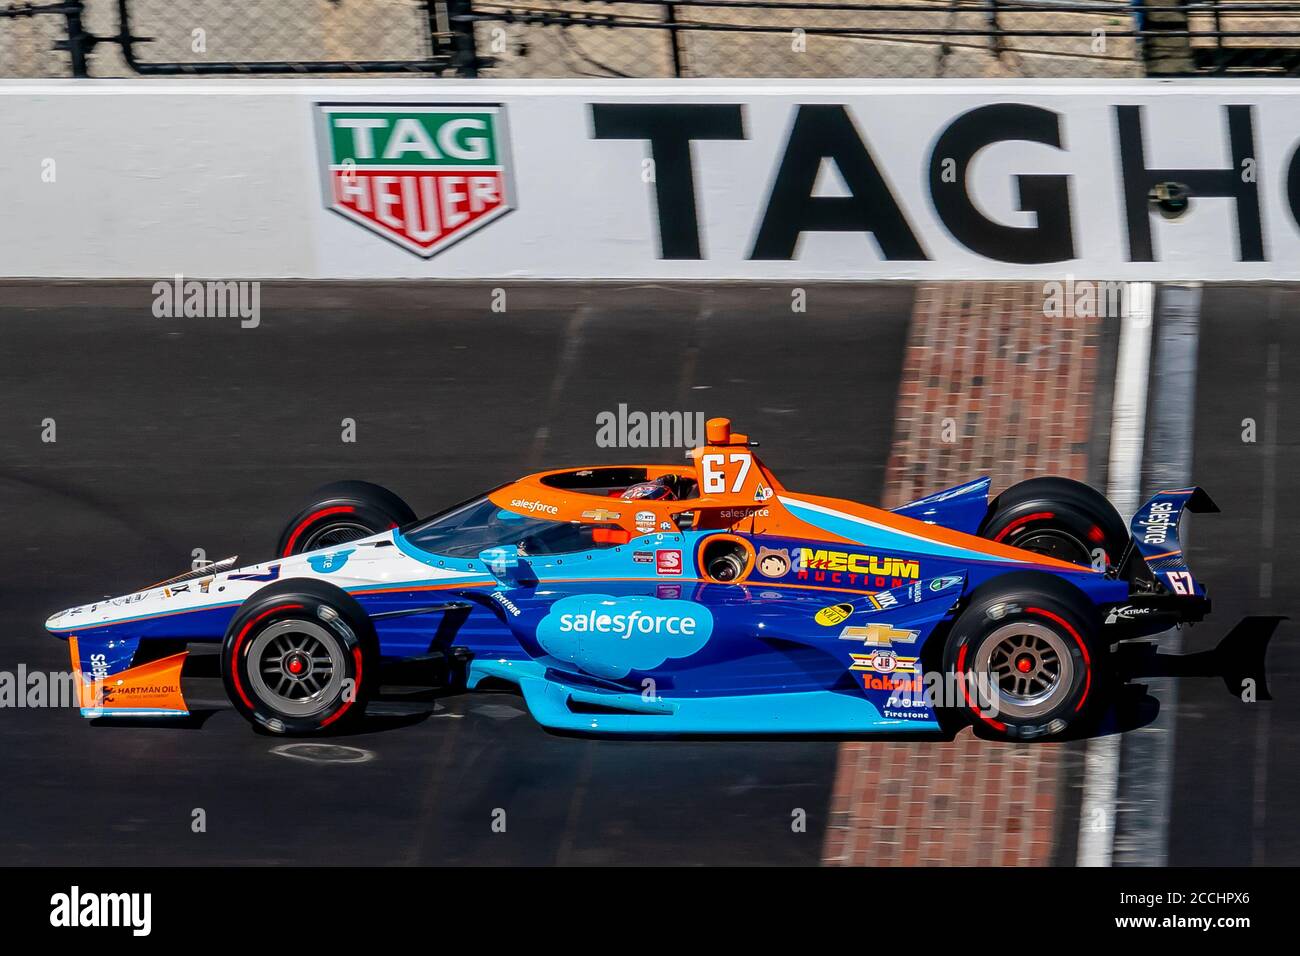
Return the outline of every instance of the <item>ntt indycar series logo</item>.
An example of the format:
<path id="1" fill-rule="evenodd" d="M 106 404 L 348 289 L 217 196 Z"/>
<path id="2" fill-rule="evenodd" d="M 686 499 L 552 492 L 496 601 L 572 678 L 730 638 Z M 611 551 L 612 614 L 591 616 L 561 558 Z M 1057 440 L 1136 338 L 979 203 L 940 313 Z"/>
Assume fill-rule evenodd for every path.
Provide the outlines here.
<path id="1" fill-rule="evenodd" d="M 538 625 L 536 638 L 543 649 L 555 658 L 571 662 L 590 674 L 615 679 L 626 677 L 633 670 L 643 671 L 658 668 L 671 658 L 689 657 L 702 649 L 712 634 L 714 623 L 709 609 L 689 601 L 633 596 L 580 595 L 559 599 Z"/>
<path id="2" fill-rule="evenodd" d="M 317 104 L 317 127 L 326 207 L 423 258 L 429 258 L 514 209 L 504 108 L 498 105 L 423 105 Z"/>

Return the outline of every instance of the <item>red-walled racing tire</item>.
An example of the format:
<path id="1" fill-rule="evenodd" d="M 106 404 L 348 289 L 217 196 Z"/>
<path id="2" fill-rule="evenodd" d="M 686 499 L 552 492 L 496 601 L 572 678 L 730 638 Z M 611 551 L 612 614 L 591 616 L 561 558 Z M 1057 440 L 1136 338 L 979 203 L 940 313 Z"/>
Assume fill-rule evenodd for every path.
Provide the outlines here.
<path id="1" fill-rule="evenodd" d="M 288 522 L 280 536 L 276 554 L 282 557 L 342 544 L 411 522 L 416 516 L 409 506 L 396 494 L 381 486 L 363 481 L 339 481 L 320 487 L 310 496 L 309 503 Z"/>
<path id="2" fill-rule="evenodd" d="M 1094 606 L 1073 585 L 1039 572 L 1016 572 L 993 580 L 977 588 L 949 631 L 944 648 L 945 673 L 952 677 L 944 689 L 956 699 L 943 701 L 984 734 L 1002 739 L 1027 740 L 1061 736 L 1097 714 L 1106 695 L 1107 647 L 1099 638 L 1102 623 Z"/>
<path id="3" fill-rule="evenodd" d="M 259 730 L 289 736 L 305 736 L 340 731 L 360 721 L 377 680 L 378 647 L 373 624 L 354 598 L 330 584 L 307 579 L 291 579 L 270 584 L 249 598 L 231 621 L 223 641 L 221 663 L 224 685 L 234 707 Z"/>
<path id="4" fill-rule="evenodd" d="M 1020 482 L 1005 490 L 992 501 L 979 533 L 983 537 L 1073 563 L 1103 569 L 1118 563 L 1131 538 L 1125 523 L 1108 499 L 1090 486 L 1067 478 L 1039 477 Z"/>

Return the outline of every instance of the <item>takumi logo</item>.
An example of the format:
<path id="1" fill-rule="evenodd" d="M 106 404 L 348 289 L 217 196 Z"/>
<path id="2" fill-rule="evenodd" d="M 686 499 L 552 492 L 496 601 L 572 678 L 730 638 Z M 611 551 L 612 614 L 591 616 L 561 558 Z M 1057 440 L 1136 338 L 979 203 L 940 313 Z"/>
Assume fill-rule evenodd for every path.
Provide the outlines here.
<path id="1" fill-rule="evenodd" d="M 323 163 L 326 207 L 427 259 L 513 209 L 507 161 L 508 155 L 504 108 L 496 105 L 412 105 L 318 104 L 318 133 Z"/>

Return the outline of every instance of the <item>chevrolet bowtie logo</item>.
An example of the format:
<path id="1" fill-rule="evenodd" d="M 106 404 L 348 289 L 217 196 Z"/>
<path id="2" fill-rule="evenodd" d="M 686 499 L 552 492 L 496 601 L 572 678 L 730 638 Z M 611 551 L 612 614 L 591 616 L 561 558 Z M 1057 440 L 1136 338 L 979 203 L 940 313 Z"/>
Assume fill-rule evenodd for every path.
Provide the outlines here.
<path id="1" fill-rule="evenodd" d="M 621 518 L 621 513 L 610 511 L 603 509 L 597 509 L 582 512 L 581 517 L 586 519 L 603 522 L 610 521 L 615 521 Z"/>
<path id="2" fill-rule="evenodd" d="M 847 626 L 841 632 L 840 639 L 861 641 L 864 645 L 885 648 L 891 647 L 894 643 L 905 644 L 914 644 L 919 635 L 918 631 L 893 628 L 886 624 L 868 624 L 864 626 Z"/>

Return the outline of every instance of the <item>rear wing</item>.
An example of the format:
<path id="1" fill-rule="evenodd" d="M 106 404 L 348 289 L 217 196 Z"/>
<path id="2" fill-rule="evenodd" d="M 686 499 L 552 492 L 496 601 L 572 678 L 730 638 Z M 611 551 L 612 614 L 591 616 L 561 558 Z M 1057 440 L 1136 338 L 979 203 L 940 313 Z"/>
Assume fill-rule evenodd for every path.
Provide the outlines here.
<path id="1" fill-rule="evenodd" d="M 1196 580 L 1187 564 L 1180 536 L 1180 526 L 1184 510 L 1196 513 L 1218 513 L 1219 509 L 1204 490 L 1198 487 L 1158 492 L 1137 511 L 1130 523 L 1132 540 L 1120 565 L 1120 576 L 1135 582 L 1142 577 L 1141 571 L 1145 568 L 1158 589 L 1180 596 L 1205 597 L 1205 588 Z"/>

